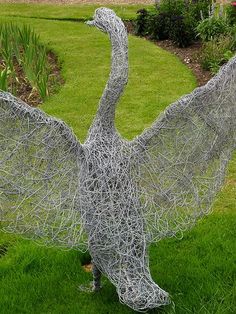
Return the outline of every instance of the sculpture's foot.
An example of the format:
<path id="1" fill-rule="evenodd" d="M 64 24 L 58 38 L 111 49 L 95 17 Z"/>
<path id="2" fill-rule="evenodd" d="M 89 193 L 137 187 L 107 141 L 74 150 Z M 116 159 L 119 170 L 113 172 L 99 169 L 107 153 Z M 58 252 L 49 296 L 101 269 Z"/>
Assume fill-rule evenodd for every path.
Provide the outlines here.
<path id="1" fill-rule="evenodd" d="M 101 285 L 101 273 L 99 269 L 98 269 L 94 263 L 93 264 L 93 269 L 92 267 L 93 277 L 93 286 L 92 290 L 95 292 L 99 291 L 100 290 L 102 286 Z"/>
<path id="2" fill-rule="evenodd" d="M 101 286 L 96 286 L 93 284 L 92 290 L 93 292 L 97 292 L 101 290 L 102 286 L 100 285 Z"/>
<path id="3" fill-rule="evenodd" d="M 123 287 L 118 287 L 118 294 L 121 301 L 133 309 L 137 311 L 141 311 L 159 307 L 161 306 L 170 304 L 169 294 L 163 290 L 157 285 L 152 281 L 148 279 L 143 278 L 138 281 L 138 280 L 132 283 L 131 281 L 127 282 L 127 285 L 121 286 Z"/>

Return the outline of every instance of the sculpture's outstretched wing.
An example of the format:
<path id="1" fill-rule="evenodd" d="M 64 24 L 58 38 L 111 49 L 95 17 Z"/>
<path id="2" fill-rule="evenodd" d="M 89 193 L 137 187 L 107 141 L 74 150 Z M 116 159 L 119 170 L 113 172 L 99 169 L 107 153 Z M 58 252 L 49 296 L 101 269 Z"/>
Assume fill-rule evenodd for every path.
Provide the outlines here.
<path id="1" fill-rule="evenodd" d="M 223 184 L 227 165 L 233 151 L 236 147 L 236 57 L 233 57 L 225 66 L 220 69 L 219 73 L 204 86 L 196 89 L 190 94 L 185 96 L 178 101 L 168 107 L 152 126 L 131 142 L 137 150 L 139 172 L 136 176 L 139 185 L 142 204 L 148 231 L 153 241 L 169 235 L 173 235 L 177 232 L 184 230 L 195 222 L 197 218 L 209 213 L 214 196 Z"/>
<path id="2" fill-rule="evenodd" d="M 78 194 L 79 160 L 83 154 L 82 147 L 70 129 L 62 122 L 47 115 L 38 109 L 29 106 L 8 93 L 0 92 L 0 225 L 6 231 L 21 233 L 29 237 L 41 237 L 50 242 L 56 242 L 60 245 L 68 247 L 78 247 L 82 240 L 83 235 L 79 213 Z"/>

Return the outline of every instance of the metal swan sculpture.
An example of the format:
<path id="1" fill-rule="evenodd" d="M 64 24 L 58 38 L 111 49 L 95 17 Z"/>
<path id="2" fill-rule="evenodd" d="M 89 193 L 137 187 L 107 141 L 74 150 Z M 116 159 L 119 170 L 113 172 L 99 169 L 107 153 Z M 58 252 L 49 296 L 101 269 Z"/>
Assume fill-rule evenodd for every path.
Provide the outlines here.
<path id="1" fill-rule="evenodd" d="M 148 247 L 150 243 L 175 234 L 193 226 L 197 219 L 209 213 L 214 197 L 223 184 L 227 165 L 236 146 L 236 58 L 231 59 L 211 81 L 169 106 L 150 128 L 131 141 L 127 141 L 121 138 L 114 126 L 115 108 L 128 80 L 128 43 L 126 29 L 120 18 L 110 9 L 98 8 L 95 13 L 93 21 L 88 22 L 109 35 L 112 45 L 112 62 L 110 76 L 99 104 L 97 113 L 84 144 L 80 144 L 70 128 L 62 122 L 47 115 L 40 110 L 29 106 L 5 91 L 0 93 L 0 216 L 2 227 L 5 231 L 21 233 L 29 237 L 42 238 L 46 241 L 78 249 L 88 248 L 94 264 L 94 289 L 100 288 L 100 273 L 105 274 L 115 286 L 121 301 L 135 310 L 144 310 L 161 306 L 169 303 L 168 293 L 163 290 L 152 280 L 149 269 Z"/>

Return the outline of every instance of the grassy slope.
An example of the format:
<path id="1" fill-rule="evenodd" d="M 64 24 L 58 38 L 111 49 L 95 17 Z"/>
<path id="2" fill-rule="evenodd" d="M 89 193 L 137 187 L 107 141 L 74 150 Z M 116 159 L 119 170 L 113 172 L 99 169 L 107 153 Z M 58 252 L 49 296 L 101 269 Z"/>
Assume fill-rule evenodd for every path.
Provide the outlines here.
<path id="1" fill-rule="evenodd" d="M 8 16 L 6 15 L 15 16 L 33 17 L 42 18 L 70 19 L 87 19 L 93 17 L 94 11 L 100 5 L 76 5 L 58 6 L 46 4 L 34 4 L 36 5 L 28 4 L 8 4 L 0 4 L 1 16 Z M 118 15 L 124 19 L 131 19 L 135 17 L 137 10 L 144 7 L 148 7 L 148 5 L 106 5 L 106 7 L 110 7 L 116 11 Z"/>
<path id="2" fill-rule="evenodd" d="M 106 35 L 82 23 L 28 19 L 13 18 L 18 22 L 30 23 L 41 36 L 42 40 L 58 54 L 63 65 L 62 73 L 66 81 L 65 85 L 61 88 L 58 94 L 47 100 L 43 108 L 48 113 L 64 119 L 74 130 L 78 137 L 83 140 L 96 111 L 98 102 L 109 74 L 110 66 L 110 43 Z M 130 37 L 129 41 L 130 51 L 130 79 L 125 93 L 118 107 L 116 124 L 119 130 L 125 137 L 131 137 L 138 134 L 145 127 L 151 124 L 159 112 L 178 97 L 192 90 L 195 85 L 195 80 L 189 70 L 172 55 L 159 49 L 152 44 L 142 39 Z M 9 17 L 1 20 L 10 21 Z"/>
<path id="3" fill-rule="evenodd" d="M 165 312 L 172 313 L 236 313 L 236 289 L 235 280 L 236 268 L 235 243 L 236 163 L 235 158 L 231 163 L 227 183 L 215 204 L 215 213 L 204 220 L 193 230 L 187 233 L 182 241 L 174 240 L 164 240 L 151 249 L 151 268 L 154 279 L 165 289 L 172 293 L 176 308 L 169 307 Z M 53 248 L 40 247 L 31 242 L 3 234 L 0 239 L 0 243 L 10 246 L 7 254 L 1 258 L 0 269 L 0 312 L 7 313 L 115 313 L 132 313 L 132 311 L 118 302 L 115 290 L 108 281 L 104 280 L 104 289 L 97 295 L 79 291 L 79 284 L 87 285 L 92 276 L 81 269 L 81 262 L 87 256 L 75 251 L 66 252 Z M 42 40 L 57 52 L 63 64 L 63 72 L 66 82 L 57 95 L 53 96 L 44 104 L 43 109 L 51 114 L 64 119 L 83 141 L 96 109 L 96 105 L 106 80 L 109 70 L 109 44 L 106 36 L 82 24 L 67 22 L 48 21 L 23 19 L 32 25 L 41 35 Z M 158 49 L 152 44 L 140 39 L 130 37 L 130 80 L 126 92 L 119 105 L 117 115 L 117 126 L 123 135 L 130 138 L 138 133 L 154 119 L 158 113 L 169 103 L 194 87 L 195 81 L 190 72 L 174 57 Z M 13 21 L 22 22 L 21 18 Z"/>

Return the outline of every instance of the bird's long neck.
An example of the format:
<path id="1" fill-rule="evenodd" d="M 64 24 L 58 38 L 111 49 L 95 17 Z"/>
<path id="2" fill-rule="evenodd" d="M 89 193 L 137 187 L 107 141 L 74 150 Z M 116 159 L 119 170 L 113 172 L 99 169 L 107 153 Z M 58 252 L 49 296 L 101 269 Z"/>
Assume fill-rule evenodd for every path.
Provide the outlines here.
<path id="1" fill-rule="evenodd" d="M 128 80 L 128 42 L 127 33 L 125 27 L 120 31 L 111 33 L 110 36 L 112 47 L 112 57 L 111 70 L 108 81 L 105 88 L 102 96 L 100 100 L 98 110 L 95 118 L 89 132 L 89 138 L 96 136 L 98 133 L 110 133 L 115 132 L 114 119 L 115 121 L 115 113 L 116 105 L 120 97 L 123 92 Z"/>

